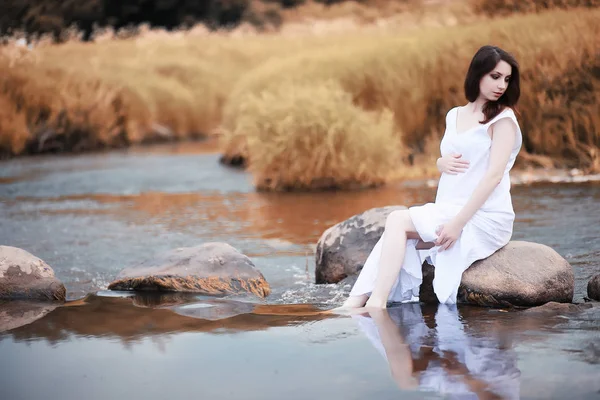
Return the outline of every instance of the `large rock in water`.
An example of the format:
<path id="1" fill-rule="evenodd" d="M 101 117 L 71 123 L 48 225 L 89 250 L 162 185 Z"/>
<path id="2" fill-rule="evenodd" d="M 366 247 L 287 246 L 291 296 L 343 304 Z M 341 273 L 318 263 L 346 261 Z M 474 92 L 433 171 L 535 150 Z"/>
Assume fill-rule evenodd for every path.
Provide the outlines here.
<path id="1" fill-rule="evenodd" d="M 260 297 L 266 297 L 270 292 L 270 288 L 263 275 L 254 265 L 250 259 L 228 244 L 222 243 L 206 243 L 198 246 L 186 248 L 179 248 L 162 254 L 155 258 L 147 260 L 136 266 L 124 269 L 108 287 L 109 290 L 164 291 L 193 292 L 211 295 L 218 295 L 245 292 L 252 293 Z"/>
<path id="2" fill-rule="evenodd" d="M 316 268 L 315 273 L 316 283 L 336 283 L 345 278 L 356 274 L 361 270 L 369 254 L 383 233 L 387 216 L 394 210 L 407 210 L 405 206 L 388 206 L 380 208 L 371 209 L 350 218 L 331 227 L 324 232 L 318 242 L 316 252 Z"/>
<path id="3" fill-rule="evenodd" d="M 571 265 L 550 247 L 535 243 L 513 241 L 486 259 L 475 262 L 463 274 L 459 292 L 458 302 L 486 306 L 537 306 L 552 301 L 561 303 L 572 302 L 574 291 L 574 275 Z M 336 283 L 343 279 L 343 283 L 352 284 L 356 280 L 351 277 L 359 273 L 369 253 L 382 234 L 387 216 L 393 209 L 404 209 L 404 207 L 387 207 L 371 210 L 353 217 L 328 229 L 322 236 L 317 246 L 316 259 L 317 257 L 316 276 L 317 283 Z M 432 282 L 434 276 L 434 268 L 425 262 L 423 266 L 423 282 L 420 292 L 420 300 L 427 303 L 438 301 L 433 291 Z"/>
<path id="4" fill-rule="evenodd" d="M 593 300 L 600 301 L 600 274 L 593 276 L 592 279 L 588 282 L 587 289 L 588 297 Z"/>
<path id="5" fill-rule="evenodd" d="M 475 262 L 463 274 L 461 284 L 459 288 L 459 300 L 466 303 L 490 306 L 538 306 L 549 302 L 568 303 L 572 302 L 574 291 L 574 275 L 572 267 L 566 260 L 550 247 L 541 244 L 519 241 L 511 241 L 510 243 L 486 259 Z"/>
<path id="6" fill-rule="evenodd" d="M 41 259 L 22 249 L 9 246 L 0 246 L 0 299 L 20 299 L 64 301 L 66 296 L 66 287 L 55 277 L 53 269 Z"/>

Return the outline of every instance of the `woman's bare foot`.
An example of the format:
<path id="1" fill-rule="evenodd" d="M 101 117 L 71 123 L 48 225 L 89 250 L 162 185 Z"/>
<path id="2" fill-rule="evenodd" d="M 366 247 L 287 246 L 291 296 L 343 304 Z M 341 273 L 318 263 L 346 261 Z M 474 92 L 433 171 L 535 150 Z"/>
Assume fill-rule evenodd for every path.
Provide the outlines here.
<path id="1" fill-rule="evenodd" d="M 346 313 L 353 310 L 363 308 L 366 302 L 369 297 L 365 294 L 366 295 L 352 296 L 348 297 L 342 306 L 330 310 L 331 312 L 340 313 Z"/>

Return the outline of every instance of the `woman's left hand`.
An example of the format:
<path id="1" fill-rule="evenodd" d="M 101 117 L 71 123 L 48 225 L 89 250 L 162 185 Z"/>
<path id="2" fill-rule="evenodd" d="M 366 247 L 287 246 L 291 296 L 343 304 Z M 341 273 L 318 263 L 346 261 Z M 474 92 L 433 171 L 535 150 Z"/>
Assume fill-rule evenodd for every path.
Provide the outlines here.
<path id="1" fill-rule="evenodd" d="M 443 251 L 448 249 L 453 246 L 460 236 L 464 225 L 463 225 L 454 220 L 442 225 L 437 228 L 436 233 L 438 237 L 434 244 L 440 247 L 439 251 Z"/>

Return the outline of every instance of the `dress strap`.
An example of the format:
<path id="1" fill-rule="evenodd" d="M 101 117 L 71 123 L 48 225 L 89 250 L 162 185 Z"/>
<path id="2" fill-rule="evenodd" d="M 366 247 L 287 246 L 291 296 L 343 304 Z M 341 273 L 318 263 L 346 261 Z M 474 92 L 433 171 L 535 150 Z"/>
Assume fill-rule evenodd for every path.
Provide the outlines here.
<path id="1" fill-rule="evenodd" d="M 489 130 L 490 126 L 497 121 L 504 118 L 510 118 L 516 126 L 516 136 L 517 138 L 514 151 L 518 152 L 522 144 L 522 132 L 519 124 L 513 109 L 509 107 L 507 107 L 495 117 L 485 125 L 487 130 Z"/>
<path id="2" fill-rule="evenodd" d="M 514 115 L 514 111 L 509 107 L 507 107 L 491 120 L 485 124 L 485 125 L 489 126 L 497 121 L 502 118 L 507 117 L 511 118 L 512 119 L 516 122 L 516 116 Z"/>

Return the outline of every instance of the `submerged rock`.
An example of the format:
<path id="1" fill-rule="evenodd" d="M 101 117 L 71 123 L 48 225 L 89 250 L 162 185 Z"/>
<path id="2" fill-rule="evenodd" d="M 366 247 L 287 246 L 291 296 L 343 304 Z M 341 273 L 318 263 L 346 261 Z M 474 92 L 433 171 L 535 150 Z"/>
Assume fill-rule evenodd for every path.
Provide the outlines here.
<path id="1" fill-rule="evenodd" d="M 600 274 L 593 276 L 592 279 L 588 282 L 587 289 L 588 297 L 593 300 L 600 301 Z"/>
<path id="2" fill-rule="evenodd" d="M 41 259 L 22 249 L 9 246 L 0 246 L 0 299 L 22 299 L 64 301 L 66 296 L 66 290 L 64 285 L 55 277 L 53 269 Z"/>
<path id="3" fill-rule="evenodd" d="M 571 265 L 555 251 L 547 246 L 531 242 L 513 241 L 486 259 L 475 262 L 463 274 L 459 290 L 458 301 L 462 303 L 499 307 L 511 306 L 528 307 L 541 305 L 549 302 L 568 303 L 572 301 L 574 292 L 574 275 Z M 370 252 L 383 233 L 386 219 L 390 212 L 404 207 L 385 207 L 366 211 L 334 226 L 325 231 L 319 240 L 316 253 L 316 283 L 334 283 L 341 282 L 352 285 L 356 281 L 352 277 L 360 272 Z M 433 291 L 434 267 L 424 262 L 423 267 L 423 281 L 420 291 L 420 301 L 427 303 L 436 303 L 437 299 Z"/>
<path id="4" fill-rule="evenodd" d="M 567 303 L 549 302 L 543 305 L 529 308 L 521 312 L 527 315 L 542 314 L 546 315 L 551 314 L 566 314 L 579 313 L 593 307 L 592 304 L 586 303 L 572 304 L 574 303 Z"/>
<path id="5" fill-rule="evenodd" d="M 192 292 L 210 295 L 217 295 L 247 292 L 262 297 L 269 296 L 270 288 L 263 275 L 254 265 L 250 259 L 228 244 L 222 243 L 206 243 L 199 246 L 175 249 L 162 254 L 152 259 L 147 260 L 136 266 L 124 269 L 108 287 L 109 290 L 166 291 Z"/>
<path id="6" fill-rule="evenodd" d="M 336 283 L 349 276 L 357 274 L 362 268 L 370 252 L 383 233 L 387 217 L 392 211 L 408 209 L 403 206 L 389 206 L 371 209 L 350 218 L 329 228 L 323 233 L 318 242 L 316 252 L 316 268 L 315 273 L 316 283 Z"/>

